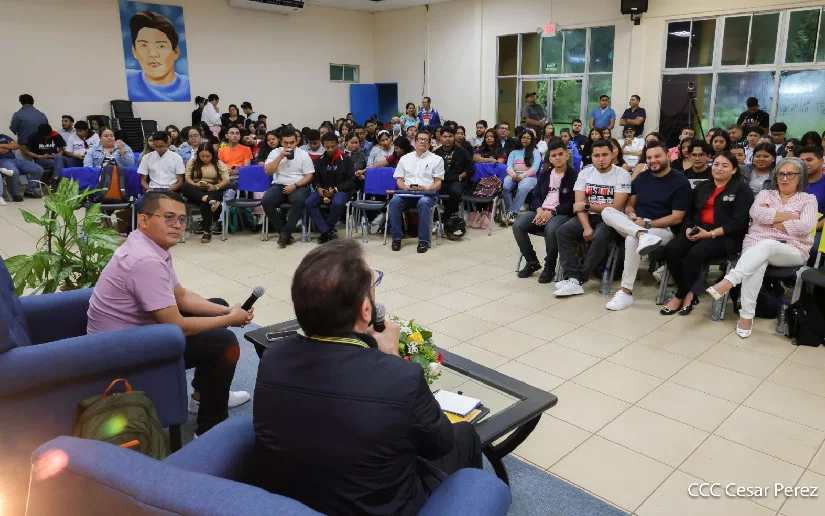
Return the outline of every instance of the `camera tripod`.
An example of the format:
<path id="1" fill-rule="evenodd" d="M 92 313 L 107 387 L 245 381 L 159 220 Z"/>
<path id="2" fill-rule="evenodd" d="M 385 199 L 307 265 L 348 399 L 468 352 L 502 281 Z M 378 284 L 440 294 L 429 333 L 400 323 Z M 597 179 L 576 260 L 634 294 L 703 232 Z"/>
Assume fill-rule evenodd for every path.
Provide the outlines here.
<path id="1" fill-rule="evenodd" d="M 699 126 L 699 131 L 703 141 L 705 138 L 705 132 L 702 123 L 702 118 L 698 111 L 696 104 L 696 90 L 689 87 L 687 91 L 687 97 L 681 108 L 673 115 L 670 118 L 674 123 L 673 127 L 667 137 L 667 141 L 670 141 L 671 136 L 676 132 L 681 131 L 682 126 L 677 123 L 680 116 L 684 113 L 687 107 L 687 127 L 695 128 L 697 121 Z"/>

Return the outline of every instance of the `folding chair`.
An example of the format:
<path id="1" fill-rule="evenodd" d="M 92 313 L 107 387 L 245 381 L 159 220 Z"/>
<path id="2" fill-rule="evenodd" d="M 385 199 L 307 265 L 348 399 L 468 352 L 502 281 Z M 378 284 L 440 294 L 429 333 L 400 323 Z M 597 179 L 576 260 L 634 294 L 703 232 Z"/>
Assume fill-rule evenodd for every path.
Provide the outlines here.
<path id="1" fill-rule="evenodd" d="M 265 192 L 271 185 L 272 181 L 272 176 L 267 175 L 264 171 L 264 166 L 256 165 L 239 167 L 238 172 L 238 192 L 243 191 L 255 193 Z M 223 241 L 227 240 L 228 222 L 228 209 L 231 207 L 252 209 L 262 205 L 262 199 L 242 199 L 238 198 L 223 201 L 224 219 L 222 237 Z M 265 212 L 263 216 L 262 232 L 262 241 L 268 241 L 268 222 Z"/>
<path id="2" fill-rule="evenodd" d="M 385 212 L 384 238 L 382 243 L 386 246 L 388 223 L 389 218 L 387 213 L 388 201 L 366 199 L 366 195 L 381 196 L 386 196 L 388 191 L 393 191 L 397 189 L 397 183 L 394 176 L 395 169 L 388 167 L 368 168 L 365 177 L 365 181 L 362 196 L 365 198 L 348 201 L 346 211 L 346 236 L 351 239 L 354 226 L 354 219 L 357 210 L 360 215 L 360 219 L 363 243 L 368 243 L 366 227 L 367 223 L 365 212 Z"/>
<path id="3" fill-rule="evenodd" d="M 799 281 L 801 282 L 800 291 L 808 284 L 820 287 L 825 287 L 825 269 L 820 267 L 825 266 L 822 261 L 823 254 L 825 253 L 825 239 L 820 239 L 819 247 L 818 247 L 816 259 L 812 268 L 807 268 L 800 274 Z M 794 303 L 797 299 L 793 299 Z"/>
<path id="4" fill-rule="evenodd" d="M 443 208 L 441 201 L 441 196 L 439 192 L 435 192 L 434 196 L 436 199 L 436 204 L 434 205 L 430 215 L 430 227 L 435 228 L 436 238 L 436 246 L 440 245 L 443 235 L 443 225 L 441 219 L 441 211 Z M 422 197 L 424 194 L 414 194 L 400 193 L 396 192 L 394 195 L 413 198 Z M 411 207 L 406 211 L 413 211 L 417 213 L 417 207 Z M 385 244 L 386 242 L 386 222 L 388 222 L 388 215 L 385 224 Z"/>
<path id="5" fill-rule="evenodd" d="M 499 207 L 499 205 L 503 206 L 503 201 L 501 198 L 501 192 L 499 192 L 491 198 L 474 196 L 470 194 L 466 194 L 462 195 L 462 216 L 463 214 L 463 204 L 468 202 L 474 205 L 477 203 L 488 203 L 492 202 L 492 206 L 489 224 L 488 236 L 491 236 L 496 211 Z M 497 175 L 502 182 L 506 176 L 506 166 L 501 164 L 479 163 L 474 164 L 474 184 L 486 177 Z"/>

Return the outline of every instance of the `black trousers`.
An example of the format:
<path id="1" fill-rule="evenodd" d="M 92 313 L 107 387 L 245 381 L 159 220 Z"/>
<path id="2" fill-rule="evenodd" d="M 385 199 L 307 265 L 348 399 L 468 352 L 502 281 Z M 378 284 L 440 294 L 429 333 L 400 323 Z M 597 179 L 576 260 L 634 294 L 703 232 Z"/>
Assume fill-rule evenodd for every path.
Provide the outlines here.
<path id="1" fill-rule="evenodd" d="M 286 186 L 277 184 L 272 186 L 265 192 L 262 202 L 262 206 L 266 214 L 271 230 L 276 233 L 289 235 L 293 232 L 297 225 L 298 221 L 302 216 L 306 201 L 310 194 L 309 188 L 305 186 L 296 188 L 291 194 L 285 195 L 283 191 Z M 288 201 L 291 205 L 287 218 L 286 225 L 283 225 L 278 211 L 281 205 Z"/>
<path id="2" fill-rule="evenodd" d="M 187 337 L 184 355 L 186 369 L 195 367 L 192 387 L 200 392 L 200 404 L 197 421 L 198 425 L 196 431 L 199 435 L 228 418 L 228 401 L 230 387 L 240 353 L 240 348 L 235 334 L 227 328 L 218 328 Z M 229 306 L 224 299 L 213 298 L 208 301 L 225 306 Z"/>
<path id="3" fill-rule="evenodd" d="M 725 258 L 727 254 L 724 237 L 713 239 L 706 239 L 695 242 L 688 240 L 684 232 L 681 232 L 663 248 L 662 255 L 677 286 L 675 297 L 684 299 L 700 275 L 704 264 L 710 261 Z"/>
<path id="4" fill-rule="evenodd" d="M 443 220 L 446 220 L 450 217 L 458 212 L 462 196 L 465 191 L 465 183 L 462 181 L 443 181 L 441 187 L 441 193 L 449 196 L 449 199 L 446 201 Z"/>
<path id="5" fill-rule="evenodd" d="M 439 486 L 442 480 L 439 473 L 443 473 L 448 476 L 464 468 L 471 468 L 482 469 L 482 448 L 479 437 L 472 423 L 461 422 L 452 425 L 453 433 L 453 449 L 440 459 L 429 461 L 421 461 L 425 464 L 419 464 L 419 474 L 427 491 L 431 493 Z"/>
<path id="6" fill-rule="evenodd" d="M 222 202 L 224 195 L 224 190 L 208 191 L 204 191 L 197 187 L 184 181 L 180 188 L 180 192 L 188 202 L 199 205 L 203 222 L 203 228 L 205 233 L 211 233 L 211 229 L 214 215 L 218 213 L 213 214 L 209 201 L 214 200 Z M 201 200 L 205 196 L 207 197 L 207 201 Z"/>

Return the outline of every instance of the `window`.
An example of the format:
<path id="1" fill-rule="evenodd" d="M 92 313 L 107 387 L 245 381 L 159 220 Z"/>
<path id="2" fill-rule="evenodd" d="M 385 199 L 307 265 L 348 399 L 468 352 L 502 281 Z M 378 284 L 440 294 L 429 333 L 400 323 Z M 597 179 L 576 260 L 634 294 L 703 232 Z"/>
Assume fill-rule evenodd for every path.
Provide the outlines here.
<path id="1" fill-rule="evenodd" d="M 697 102 L 705 131 L 712 127 L 726 127 L 737 121 L 740 113 L 745 110 L 745 98 L 753 96 L 759 99 L 760 107 L 770 114 L 771 122 L 782 121 L 789 125 L 789 135 L 798 137 L 809 130 L 818 130 L 825 112 L 825 46 L 822 8 L 802 8 L 792 10 L 745 13 L 709 19 L 677 20 L 668 23 L 667 37 L 662 84 L 662 99 L 660 115 L 660 128 L 672 145 L 678 138 L 678 127 L 687 123 L 687 95 L 684 89 L 688 82 L 697 82 Z"/>
<path id="2" fill-rule="evenodd" d="M 335 82 L 359 82 L 359 65 L 334 64 L 330 64 L 330 81 Z"/>
<path id="3" fill-rule="evenodd" d="M 507 121 L 519 125 L 522 121 L 521 114 L 524 94 L 529 91 L 537 91 L 537 104 L 545 108 L 547 119 L 557 124 L 557 131 L 577 118 L 585 119 L 585 114 L 597 104 L 600 95 L 611 95 L 615 29 L 612 25 L 605 27 L 569 29 L 559 31 L 555 37 L 544 37 L 540 34 L 532 33 L 502 36 L 498 38 L 498 74 L 497 121 Z"/>

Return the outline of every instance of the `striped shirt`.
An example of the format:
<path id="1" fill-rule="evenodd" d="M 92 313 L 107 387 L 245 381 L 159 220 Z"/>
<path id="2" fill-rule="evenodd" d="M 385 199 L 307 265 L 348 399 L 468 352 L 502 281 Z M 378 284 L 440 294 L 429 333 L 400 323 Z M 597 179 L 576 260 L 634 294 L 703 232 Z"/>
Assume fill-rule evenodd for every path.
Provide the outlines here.
<path id="1" fill-rule="evenodd" d="M 762 190 L 756 197 L 750 211 L 750 215 L 753 221 L 744 240 L 743 249 L 756 245 L 759 241 L 766 240 L 784 241 L 799 251 L 806 260 L 813 245 L 813 231 L 817 223 L 817 201 L 814 195 L 802 192 L 798 192 L 785 203 L 782 203 L 778 190 Z M 777 212 L 788 212 L 800 215 L 800 220 L 788 220 L 783 223 L 787 234 L 773 227 L 774 222 Z"/>

